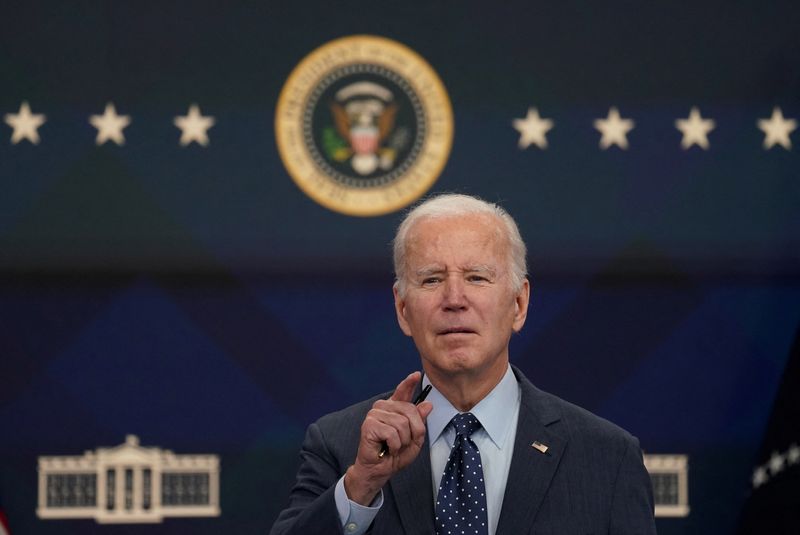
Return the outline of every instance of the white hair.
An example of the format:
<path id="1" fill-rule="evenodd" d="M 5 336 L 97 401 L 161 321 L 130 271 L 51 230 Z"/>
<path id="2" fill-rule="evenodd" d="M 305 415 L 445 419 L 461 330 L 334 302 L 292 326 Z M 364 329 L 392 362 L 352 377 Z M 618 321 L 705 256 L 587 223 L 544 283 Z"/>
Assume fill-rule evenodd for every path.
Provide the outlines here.
<path id="1" fill-rule="evenodd" d="M 526 247 L 516 223 L 507 211 L 498 205 L 487 202 L 477 197 L 460 194 L 442 194 L 427 199 L 410 210 L 406 215 L 399 226 L 393 241 L 393 255 L 395 275 L 395 284 L 401 296 L 405 294 L 407 240 L 410 229 L 420 220 L 428 218 L 437 218 L 458 217 L 473 214 L 481 214 L 493 217 L 502 223 L 501 230 L 509 245 L 509 256 L 508 263 L 512 290 L 516 293 L 520 291 L 527 274 Z"/>

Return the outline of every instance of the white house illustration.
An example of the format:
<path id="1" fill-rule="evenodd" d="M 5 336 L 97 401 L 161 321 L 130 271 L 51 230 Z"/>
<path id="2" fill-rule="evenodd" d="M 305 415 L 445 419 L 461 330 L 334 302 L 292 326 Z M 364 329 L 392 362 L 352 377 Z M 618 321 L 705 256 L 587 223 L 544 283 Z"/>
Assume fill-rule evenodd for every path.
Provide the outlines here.
<path id="1" fill-rule="evenodd" d="M 140 446 L 138 436 L 128 435 L 125 442 L 119 446 L 88 451 L 82 456 L 39 456 L 38 466 L 39 478 L 37 515 L 43 519 L 93 518 L 100 523 L 159 523 L 166 517 L 212 517 L 220 515 L 219 498 L 220 459 L 215 455 L 177 455 L 168 450 Z M 657 517 L 684 517 L 689 514 L 688 495 L 688 457 L 684 455 L 669 455 L 646 454 L 643 460 L 652 480 L 655 500 L 655 513 Z"/>
<path id="2" fill-rule="evenodd" d="M 206 517 L 219 516 L 219 458 L 215 455 L 176 455 L 168 450 L 140 446 L 138 436 L 128 435 L 125 442 L 119 446 L 88 451 L 82 456 L 54 456 L 38 457 L 38 502 L 37 515 L 43 519 L 93 518 L 100 523 L 159 523 L 166 517 Z"/>
<path id="3" fill-rule="evenodd" d="M 655 503 L 655 517 L 684 517 L 688 516 L 690 509 L 688 501 L 688 456 L 681 455 L 646 454 L 644 458 L 644 463 L 652 481 Z"/>

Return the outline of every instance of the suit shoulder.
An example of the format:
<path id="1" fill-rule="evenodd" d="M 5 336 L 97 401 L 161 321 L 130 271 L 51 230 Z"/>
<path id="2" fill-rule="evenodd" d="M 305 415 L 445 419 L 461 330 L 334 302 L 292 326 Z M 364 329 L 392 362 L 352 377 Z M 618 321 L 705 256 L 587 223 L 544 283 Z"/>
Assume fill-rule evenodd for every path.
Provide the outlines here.
<path id="1" fill-rule="evenodd" d="M 616 424 L 589 411 L 579 406 L 550 394 L 546 394 L 556 400 L 555 402 L 560 404 L 563 416 L 571 430 L 575 433 L 582 433 L 590 436 L 595 439 L 604 438 L 611 440 L 634 441 L 636 440 L 629 432 Z"/>
<path id="2" fill-rule="evenodd" d="M 632 444 L 638 446 L 638 440 L 627 431 L 619 426 L 577 405 L 562 399 L 557 396 L 539 389 L 526 380 L 522 385 L 523 391 L 527 393 L 526 398 L 535 412 L 540 415 L 545 425 L 558 422 L 558 426 L 566 430 L 570 438 L 592 442 L 596 445 L 604 444 L 614 447 L 629 448 Z"/>

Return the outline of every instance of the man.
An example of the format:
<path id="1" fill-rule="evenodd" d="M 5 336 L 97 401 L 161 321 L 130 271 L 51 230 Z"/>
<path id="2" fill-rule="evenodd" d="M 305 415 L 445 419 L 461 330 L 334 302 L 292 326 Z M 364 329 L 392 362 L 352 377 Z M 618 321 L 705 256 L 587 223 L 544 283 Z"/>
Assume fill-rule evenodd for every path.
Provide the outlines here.
<path id="1" fill-rule="evenodd" d="M 272 534 L 444 534 L 514 535 L 532 533 L 570 534 L 574 533 L 655 534 L 651 485 L 636 439 L 616 426 L 536 388 L 509 363 L 508 340 L 524 326 L 531 288 L 526 277 L 526 250 L 514 220 L 500 207 L 465 195 L 443 195 L 427 200 L 408 213 L 394 240 L 395 306 L 400 329 L 413 339 L 421 358 L 424 378 L 416 371 L 404 379 L 391 394 L 385 394 L 324 417 L 309 427 L 301 452 L 301 464 L 290 501 L 272 528 Z M 413 405 L 414 396 L 428 383 L 433 387 L 426 401 Z"/>

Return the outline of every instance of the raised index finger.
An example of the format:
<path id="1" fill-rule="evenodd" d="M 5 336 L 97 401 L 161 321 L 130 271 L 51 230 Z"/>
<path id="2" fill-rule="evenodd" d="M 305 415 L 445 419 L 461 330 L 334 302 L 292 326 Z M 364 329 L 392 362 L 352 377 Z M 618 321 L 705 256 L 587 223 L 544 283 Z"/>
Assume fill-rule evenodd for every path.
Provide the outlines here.
<path id="1" fill-rule="evenodd" d="M 421 372 L 415 371 L 407 376 L 401 383 L 399 383 L 392 395 L 389 399 L 392 401 L 400 401 L 411 402 L 414 390 L 421 379 Z"/>

